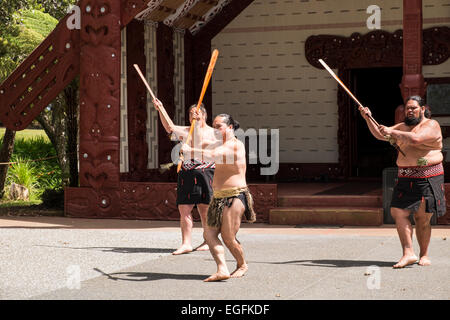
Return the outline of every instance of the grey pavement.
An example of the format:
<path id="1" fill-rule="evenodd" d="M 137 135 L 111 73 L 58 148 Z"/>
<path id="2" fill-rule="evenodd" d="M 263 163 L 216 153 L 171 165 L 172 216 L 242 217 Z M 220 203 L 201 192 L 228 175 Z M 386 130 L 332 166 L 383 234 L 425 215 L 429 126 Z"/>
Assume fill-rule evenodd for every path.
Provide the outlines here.
<path id="1" fill-rule="evenodd" d="M 79 300 L 117 300 L 140 299 L 161 300 L 240 300 L 379 299 L 450 299 L 450 238 L 450 227 L 440 227 L 433 231 L 430 247 L 432 266 L 422 267 L 416 264 L 401 270 L 396 270 L 391 267 L 401 256 L 400 244 L 394 228 L 390 226 L 375 228 L 349 228 L 274 226 L 261 224 L 255 225 L 244 224 L 238 234 L 238 240 L 242 243 L 249 266 L 249 272 L 242 278 L 207 284 L 201 281 L 216 271 L 214 261 L 209 252 L 195 252 L 175 257 L 171 253 L 180 243 L 180 233 L 177 222 L 76 220 L 61 218 L 55 220 L 41 219 L 0 218 L 0 299 Z M 202 241 L 202 232 L 197 223 L 193 235 L 194 246 Z M 235 264 L 231 255 L 227 250 L 227 260 L 230 271 L 234 270 Z M 418 253 L 417 240 L 414 246 Z"/>

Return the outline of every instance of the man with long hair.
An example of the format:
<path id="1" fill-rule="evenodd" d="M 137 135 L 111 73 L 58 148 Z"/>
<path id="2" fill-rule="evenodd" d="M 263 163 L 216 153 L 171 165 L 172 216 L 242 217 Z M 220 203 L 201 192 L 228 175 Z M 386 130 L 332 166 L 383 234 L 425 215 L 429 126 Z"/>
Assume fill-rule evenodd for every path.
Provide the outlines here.
<path id="1" fill-rule="evenodd" d="M 442 135 L 439 123 L 425 116 L 426 108 L 422 98 L 418 96 L 412 96 L 407 98 L 405 105 L 405 121 L 391 127 L 377 126 L 368 118 L 372 115 L 369 109 L 361 107 L 359 109 L 369 128 L 374 137 L 380 140 L 393 139 L 403 151 L 405 155 L 399 153 L 397 158 L 398 174 L 398 182 L 394 189 L 391 205 L 391 214 L 395 221 L 397 230 L 403 250 L 403 257 L 392 267 L 401 268 L 416 263 L 422 266 L 426 266 L 431 264 L 428 254 L 428 249 L 431 236 L 431 219 L 433 215 L 440 217 L 446 213 L 446 205 L 444 189 L 444 179 L 442 145 Z M 419 260 L 415 254 L 412 243 L 413 230 L 409 218 L 413 212 L 416 226 L 416 233 L 420 249 Z"/>

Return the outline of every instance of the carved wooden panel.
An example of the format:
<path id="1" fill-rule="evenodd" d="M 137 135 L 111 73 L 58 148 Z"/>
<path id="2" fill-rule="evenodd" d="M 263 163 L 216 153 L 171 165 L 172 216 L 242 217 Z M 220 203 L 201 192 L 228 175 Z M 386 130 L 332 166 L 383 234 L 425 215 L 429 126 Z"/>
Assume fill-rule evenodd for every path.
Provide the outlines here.
<path id="1" fill-rule="evenodd" d="M 450 27 L 435 27 L 433 28 L 425 29 L 423 32 L 423 61 L 424 65 L 438 65 L 443 63 L 450 58 Z"/>
<path id="2" fill-rule="evenodd" d="M 402 82 L 400 86 L 404 101 L 408 96 L 415 95 L 424 96 L 426 86 L 422 72 L 422 68 L 423 52 L 422 48 L 423 44 L 422 20 L 422 0 L 403 0 L 403 49 L 403 75 Z"/>
<path id="3" fill-rule="evenodd" d="M 119 189 L 104 189 L 96 191 L 91 188 L 66 188 L 65 193 L 65 213 L 71 217 L 88 218 L 112 218 L 135 219 L 168 220 L 179 220 L 180 216 L 176 203 L 176 183 L 131 182 L 121 182 Z M 250 184 L 249 187 L 254 199 L 254 207 L 257 214 L 257 222 L 268 222 L 270 209 L 277 206 L 277 184 Z M 198 222 L 198 213 L 193 215 Z"/>
<path id="4" fill-rule="evenodd" d="M 176 184 L 172 183 L 159 183 L 143 182 L 139 183 L 133 182 L 123 182 L 120 184 L 121 210 L 120 217 L 135 219 L 134 218 L 164 220 L 179 220 L 179 213 L 176 204 Z"/>
<path id="5" fill-rule="evenodd" d="M 249 188 L 254 200 L 254 208 L 256 215 L 256 222 L 269 222 L 269 215 L 270 209 L 277 207 L 277 184 L 249 184 Z"/>
<path id="6" fill-rule="evenodd" d="M 0 87 L 0 119 L 5 126 L 12 130 L 16 131 L 25 129 L 31 122 L 79 73 L 80 31 L 75 29 L 71 30 L 67 26 L 68 15 L 60 21 L 54 30 L 12 74 L 4 82 Z"/>
<path id="7" fill-rule="evenodd" d="M 97 191 L 91 188 L 84 188 L 65 188 L 65 198 L 64 203 L 65 213 L 67 216 L 79 218 L 120 218 L 120 194 L 118 188 L 110 189 L 103 189 Z"/>
<path id="8" fill-rule="evenodd" d="M 376 30 L 363 35 L 359 33 L 355 33 L 348 37 L 329 35 L 319 35 L 311 36 L 306 40 L 305 47 L 305 52 L 306 58 L 309 63 L 317 68 L 323 68 L 317 59 L 322 59 L 332 68 L 349 68 L 390 67 L 398 67 L 403 65 L 403 30 L 398 30 L 392 33 L 380 30 Z M 424 65 L 435 65 L 443 63 L 450 57 L 450 27 L 434 27 L 423 30 L 423 59 L 422 61 Z"/>
<path id="9" fill-rule="evenodd" d="M 80 145 L 80 172 L 79 174 L 81 186 L 89 186 L 97 190 L 104 188 L 117 188 L 120 180 L 120 174 L 117 168 L 117 162 L 118 164 L 120 154 L 116 143 L 104 143 L 100 144 L 97 142 L 86 141 Z"/>
<path id="10" fill-rule="evenodd" d="M 81 43 L 80 94 L 80 185 L 84 187 L 90 186 L 97 190 L 104 188 L 118 187 L 119 179 L 119 149 L 120 131 L 119 127 L 120 107 L 120 63 L 121 41 L 120 26 L 119 22 L 121 13 L 120 2 L 109 0 L 88 0 L 79 2 L 82 14 Z"/>
<path id="11" fill-rule="evenodd" d="M 357 33 L 353 33 L 350 37 L 346 37 L 329 35 L 322 35 L 312 36 L 307 39 L 305 45 L 305 52 L 307 61 L 312 65 L 318 68 L 323 68 L 317 60 L 322 59 L 332 68 L 347 68 L 376 67 L 390 67 L 402 65 L 402 48 L 403 46 L 401 30 L 391 33 L 380 30 L 375 30 L 364 35 Z"/>
<path id="12" fill-rule="evenodd" d="M 119 149 L 120 145 L 120 62 L 121 46 L 120 17 L 121 11 L 120 2 L 111 0 L 81 0 L 79 4 L 82 16 L 81 20 L 82 26 L 80 33 L 80 135 L 79 151 L 80 183 L 81 188 L 67 188 L 65 196 L 65 206 L 67 214 L 81 217 L 118 217 L 120 213 L 120 199 L 119 195 L 120 171 L 119 167 L 120 161 Z"/>

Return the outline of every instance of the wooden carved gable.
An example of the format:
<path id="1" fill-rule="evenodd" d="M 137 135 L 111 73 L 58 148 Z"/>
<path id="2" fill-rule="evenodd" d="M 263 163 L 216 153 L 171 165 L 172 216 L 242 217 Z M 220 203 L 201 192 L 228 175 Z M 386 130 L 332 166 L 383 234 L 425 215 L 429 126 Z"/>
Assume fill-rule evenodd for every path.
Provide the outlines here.
<path id="1" fill-rule="evenodd" d="M 354 33 L 349 37 L 329 35 L 319 35 L 311 36 L 306 40 L 305 47 L 305 52 L 306 58 L 309 63 L 317 68 L 323 68 L 317 59 L 322 59 L 332 68 L 346 69 L 357 68 L 384 67 L 400 67 L 403 63 L 403 30 L 398 30 L 392 33 L 381 30 L 376 30 L 363 35 L 359 33 Z M 435 27 L 423 30 L 423 65 L 437 65 L 445 62 L 450 56 L 450 27 Z"/>

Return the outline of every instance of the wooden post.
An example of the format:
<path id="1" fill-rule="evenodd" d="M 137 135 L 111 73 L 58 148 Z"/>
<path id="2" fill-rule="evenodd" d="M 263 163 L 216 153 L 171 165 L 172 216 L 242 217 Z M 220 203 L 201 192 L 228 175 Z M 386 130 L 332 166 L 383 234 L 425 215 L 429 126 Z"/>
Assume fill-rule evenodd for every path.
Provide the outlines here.
<path id="1" fill-rule="evenodd" d="M 426 84 L 422 73 L 423 51 L 422 6 L 422 0 L 403 0 L 403 76 L 401 86 L 400 84 L 403 99 L 406 100 L 406 98 L 412 95 L 417 95 L 424 97 L 426 88 Z"/>
<path id="2" fill-rule="evenodd" d="M 127 85 L 128 125 L 129 147 L 129 171 L 133 181 L 143 181 L 147 170 L 148 156 L 148 146 L 146 138 L 147 104 L 147 91 L 145 86 L 132 64 L 138 64 L 141 70 L 146 70 L 146 66 L 144 30 L 144 23 L 140 22 L 136 20 L 132 20 L 127 26 Z"/>
<path id="3" fill-rule="evenodd" d="M 82 26 L 80 33 L 80 127 L 79 137 L 80 188 L 67 188 L 65 195 L 65 211 L 67 215 L 82 217 L 119 217 L 121 211 L 119 194 L 120 180 L 120 102 L 121 50 L 121 2 L 113 0 L 106 0 L 99 2 L 81 0 L 79 4 L 82 17 Z"/>

